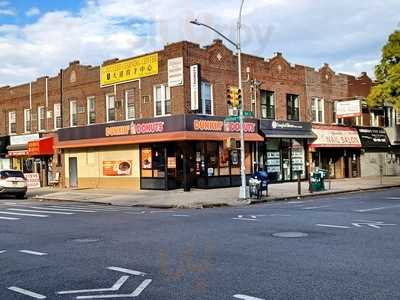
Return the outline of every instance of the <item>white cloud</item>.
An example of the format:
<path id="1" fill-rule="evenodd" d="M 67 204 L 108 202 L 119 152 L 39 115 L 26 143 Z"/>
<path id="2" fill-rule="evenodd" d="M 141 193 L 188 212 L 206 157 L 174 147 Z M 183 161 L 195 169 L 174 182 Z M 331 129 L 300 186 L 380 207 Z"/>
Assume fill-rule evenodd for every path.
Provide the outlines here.
<path id="1" fill-rule="evenodd" d="M 40 15 L 40 9 L 36 7 L 34 7 L 30 8 L 26 13 L 26 16 L 30 17 Z"/>
<path id="2" fill-rule="evenodd" d="M 128 57 L 161 48 L 165 43 L 183 40 L 189 40 L 202 44 L 208 44 L 217 36 L 210 31 L 188 24 L 191 19 L 196 18 L 214 26 L 233 38 L 235 37 L 235 22 L 240 1 L 190 0 L 147 1 L 131 0 L 88 0 L 79 12 L 57 11 L 44 13 L 31 24 L 20 26 L 0 24 L 0 85 L 20 83 L 34 79 L 38 76 L 55 74 L 70 61 L 78 59 L 84 64 L 99 65 L 103 60 L 118 57 Z M 379 60 L 381 48 L 400 20 L 397 13 L 400 9 L 400 2 L 396 0 L 367 0 L 363 2 L 299 0 L 247 0 L 245 6 L 243 20 L 243 47 L 246 52 L 260 56 L 269 57 L 276 51 L 281 51 L 290 62 L 318 67 L 327 61 L 337 70 L 357 74 L 362 71 L 367 71 L 372 75 L 374 62 Z"/>
<path id="3" fill-rule="evenodd" d="M 0 17 L 1 15 L 8 16 L 14 16 L 15 14 L 15 12 L 11 9 L 6 8 L 2 9 L 0 7 Z"/>

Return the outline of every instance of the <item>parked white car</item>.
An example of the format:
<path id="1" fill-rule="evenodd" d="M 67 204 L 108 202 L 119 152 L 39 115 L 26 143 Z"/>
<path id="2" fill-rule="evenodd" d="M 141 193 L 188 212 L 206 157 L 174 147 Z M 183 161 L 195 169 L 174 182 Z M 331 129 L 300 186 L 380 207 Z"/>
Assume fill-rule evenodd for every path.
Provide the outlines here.
<path id="1" fill-rule="evenodd" d="M 15 195 L 15 198 L 22 199 L 26 197 L 27 189 L 27 181 L 24 175 L 21 171 L 13 170 L 0 170 L 0 194 L 6 194 Z"/>

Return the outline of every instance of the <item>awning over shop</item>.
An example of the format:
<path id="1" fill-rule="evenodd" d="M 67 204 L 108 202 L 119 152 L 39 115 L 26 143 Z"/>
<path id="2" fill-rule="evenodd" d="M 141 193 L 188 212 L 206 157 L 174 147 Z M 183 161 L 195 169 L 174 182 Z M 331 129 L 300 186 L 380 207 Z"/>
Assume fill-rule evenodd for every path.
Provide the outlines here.
<path id="1" fill-rule="evenodd" d="M 317 135 L 317 139 L 309 145 L 312 148 L 361 148 L 361 142 L 356 129 L 348 127 L 334 126 L 313 125 L 313 132 Z"/>
<path id="2" fill-rule="evenodd" d="M 23 144 L 19 145 L 11 145 L 7 146 L 8 153 L 7 154 L 8 157 L 19 157 L 28 156 L 28 153 L 27 144 Z"/>
<path id="3" fill-rule="evenodd" d="M 368 149 L 388 149 L 390 146 L 390 142 L 387 136 L 385 129 L 377 127 L 358 127 L 357 129 L 363 148 Z"/>
<path id="4" fill-rule="evenodd" d="M 240 124 L 236 121 L 226 121 L 224 117 L 207 116 L 199 115 L 179 115 L 177 116 L 165 117 L 153 119 L 143 119 L 131 121 L 127 121 L 105 124 L 101 124 L 83 127 L 62 129 L 58 131 L 58 141 L 55 148 L 77 148 L 119 145 L 151 143 L 181 141 L 222 141 L 228 138 L 240 139 Z M 246 141 L 256 142 L 265 140 L 262 136 L 258 134 L 258 120 L 246 119 L 244 123 L 244 136 Z"/>
<path id="5" fill-rule="evenodd" d="M 315 139 L 318 137 L 311 131 L 311 123 L 302 122 L 286 121 L 262 120 L 260 128 L 262 132 L 266 138 L 273 138 L 304 139 Z"/>
<path id="6" fill-rule="evenodd" d="M 53 150 L 54 145 L 54 141 L 53 137 L 46 137 L 38 140 L 28 142 L 28 150 L 29 156 L 50 156 L 54 154 L 54 148 Z"/>

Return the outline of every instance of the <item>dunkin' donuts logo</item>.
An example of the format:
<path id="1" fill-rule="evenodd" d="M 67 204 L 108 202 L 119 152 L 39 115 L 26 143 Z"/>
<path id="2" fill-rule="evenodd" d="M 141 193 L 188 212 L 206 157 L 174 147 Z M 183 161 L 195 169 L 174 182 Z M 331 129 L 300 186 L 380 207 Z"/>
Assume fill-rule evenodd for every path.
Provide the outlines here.
<path id="1" fill-rule="evenodd" d="M 123 136 L 130 135 L 151 134 L 156 133 L 160 133 L 164 132 L 165 123 L 164 122 L 160 122 L 140 123 L 136 124 L 133 122 L 129 125 L 114 126 L 106 127 L 105 131 L 105 135 L 108 137 Z"/>

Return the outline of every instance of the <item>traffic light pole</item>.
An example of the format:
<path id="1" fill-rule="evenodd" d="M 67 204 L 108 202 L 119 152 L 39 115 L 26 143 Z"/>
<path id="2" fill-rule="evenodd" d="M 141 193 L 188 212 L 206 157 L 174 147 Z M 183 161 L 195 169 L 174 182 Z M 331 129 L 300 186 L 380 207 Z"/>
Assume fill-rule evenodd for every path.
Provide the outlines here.
<path id="1" fill-rule="evenodd" d="M 241 179 L 241 185 L 240 189 L 239 198 L 243 200 L 246 199 L 246 185 L 245 162 L 245 153 L 244 130 L 244 122 L 243 117 L 244 103 L 244 99 L 242 99 L 239 113 L 240 123 L 240 149 L 241 167 L 240 171 Z M 241 3 L 239 15 L 237 25 L 237 44 L 238 66 L 238 73 L 239 89 L 243 94 L 242 83 L 242 79 L 241 56 L 241 36 L 242 16 L 242 12 L 244 0 L 242 0 Z"/>
<path id="2" fill-rule="evenodd" d="M 237 51 L 238 61 L 238 85 L 239 89 L 243 94 L 242 85 L 242 79 L 241 56 L 241 37 L 242 17 L 242 13 L 244 2 L 244 0 L 241 0 L 241 4 L 237 24 L 237 41 L 235 42 L 228 38 L 228 37 L 209 25 L 199 22 L 197 19 L 190 22 L 192 24 L 199 26 L 203 26 L 211 30 L 219 35 L 231 44 L 234 45 Z M 242 201 L 246 199 L 246 190 L 245 157 L 244 127 L 243 113 L 244 107 L 244 99 L 242 99 L 241 104 L 239 108 L 240 132 L 240 152 L 241 168 L 240 166 L 241 184 L 239 197 Z"/>

